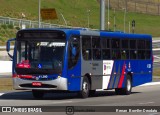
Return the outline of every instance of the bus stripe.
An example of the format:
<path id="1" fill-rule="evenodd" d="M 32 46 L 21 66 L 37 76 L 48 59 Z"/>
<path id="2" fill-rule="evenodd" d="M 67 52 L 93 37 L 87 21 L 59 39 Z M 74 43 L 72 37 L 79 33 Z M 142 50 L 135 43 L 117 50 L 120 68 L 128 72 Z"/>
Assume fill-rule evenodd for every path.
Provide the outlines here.
<path id="1" fill-rule="evenodd" d="M 116 70 L 115 66 L 115 62 L 113 65 L 114 65 L 111 76 L 110 81 L 109 88 L 112 88 L 114 80 L 115 75 L 114 74 Z"/>
<path id="2" fill-rule="evenodd" d="M 119 63 L 118 72 L 116 75 L 116 80 L 114 86 L 114 88 L 117 88 L 118 86 L 119 81 L 120 77 L 119 73 L 120 75 L 120 68 L 121 68 Z"/>
<path id="3" fill-rule="evenodd" d="M 122 88 L 122 86 L 124 79 L 125 66 L 125 62 L 124 62 L 121 75 L 119 85 L 118 83 L 118 88 Z"/>

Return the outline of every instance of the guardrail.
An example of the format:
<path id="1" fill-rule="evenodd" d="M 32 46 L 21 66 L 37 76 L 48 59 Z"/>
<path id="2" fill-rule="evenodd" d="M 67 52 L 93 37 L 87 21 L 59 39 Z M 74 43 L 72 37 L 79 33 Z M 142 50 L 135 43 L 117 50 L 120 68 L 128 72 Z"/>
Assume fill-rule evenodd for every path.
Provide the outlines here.
<path id="1" fill-rule="evenodd" d="M 0 16 L 0 24 L 10 24 L 14 26 L 19 26 L 17 27 L 22 28 L 22 27 L 24 24 L 26 28 L 38 28 L 39 26 L 38 25 L 38 21 L 34 21 L 30 20 L 22 19 L 13 18 Z M 48 23 L 40 22 L 40 27 L 43 28 L 84 28 L 82 27 L 75 27 L 64 25 L 54 24 Z"/>
<path id="2" fill-rule="evenodd" d="M 3 24 L 12 24 L 13 26 L 17 26 L 21 28 L 22 26 L 23 25 L 24 25 L 28 28 L 38 28 L 38 21 L 36 21 L 21 19 L 13 18 L 0 16 L 0 23 Z M 41 22 L 41 27 L 44 28 L 60 27 L 65 27 L 65 25 L 52 24 L 48 23 Z"/>

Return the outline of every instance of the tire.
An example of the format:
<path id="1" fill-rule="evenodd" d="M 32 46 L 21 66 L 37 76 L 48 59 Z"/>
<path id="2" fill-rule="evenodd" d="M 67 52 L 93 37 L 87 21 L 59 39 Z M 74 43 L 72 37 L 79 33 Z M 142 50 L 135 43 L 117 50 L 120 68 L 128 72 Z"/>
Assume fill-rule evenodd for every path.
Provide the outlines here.
<path id="1" fill-rule="evenodd" d="M 83 98 L 87 98 L 89 95 L 90 88 L 90 84 L 88 78 L 86 77 L 83 78 L 82 86 L 82 90 L 80 92 L 80 97 Z"/>
<path id="2" fill-rule="evenodd" d="M 123 89 L 121 88 L 116 88 L 115 91 L 116 95 L 122 95 L 123 93 Z"/>
<path id="3" fill-rule="evenodd" d="M 132 83 L 131 78 L 128 74 L 127 76 L 126 87 L 124 89 L 124 94 L 126 95 L 130 95 L 132 91 Z"/>
<path id="4" fill-rule="evenodd" d="M 118 95 L 130 95 L 132 91 L 132 83 L 130 75 L 127 75 L 127 80 L 126 81 L 125 88 L 117 88 L 115 89 L 115 93 Z"/>
<path id="5" fill-rule="evenodd" d="M 39 90 L 32 90 L 32 94 L 34 98 L 38 99 L 42 99 L 44 95 L 44 92 Z"/>
<path id="6" fill-rule="evenodd" d="M 94 96 L 96 92 L 96 90 L 90 90 L 89 95 L 90 96 Z"/>

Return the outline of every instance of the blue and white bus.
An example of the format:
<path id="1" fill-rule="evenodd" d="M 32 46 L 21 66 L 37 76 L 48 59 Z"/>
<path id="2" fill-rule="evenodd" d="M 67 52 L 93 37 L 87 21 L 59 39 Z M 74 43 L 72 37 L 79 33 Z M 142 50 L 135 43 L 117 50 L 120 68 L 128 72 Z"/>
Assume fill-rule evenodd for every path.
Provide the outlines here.
<path id="1" fill-rule="evenodd" d="M 36 98 L 42 98 L 46 92 L 51 90 L 60 91 L 74 91 L 79 92 L 79 94 L 82 98 L 86 98 L 90 95 L 93 95 L 97 89 L 107 90 L 110 89 L 115 89 L 115 94 L 120 94 L 129 95 L 133 87 L 152 81 L 152 38 L 150 35 L 138 34 L 130 34 L 118 32 L 94 31 L 83 29 L 25 29 L 17 32 L 16 38 L 8 40 L 7 45 L 7 51 L 9 55 L 13 61 L 13 79 L 14 89 L 25 89 L 32 90 L 33 96 Z M 10 48 L 10 44 L 11 40 L 15 42 L 14 52 L 12 56 L 9 52 Z"/>

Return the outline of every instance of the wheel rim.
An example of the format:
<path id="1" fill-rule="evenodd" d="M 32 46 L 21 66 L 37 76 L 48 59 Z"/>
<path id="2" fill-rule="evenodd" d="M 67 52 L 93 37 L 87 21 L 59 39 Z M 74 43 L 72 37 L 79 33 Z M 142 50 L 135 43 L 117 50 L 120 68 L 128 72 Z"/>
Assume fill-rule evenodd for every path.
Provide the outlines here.
<path id="1" fill-rule="evenodd" d="M 131 83 L 129 79 L 127 81 L 127 91 L 130 91 L 131 89 Z"/>
<path id="2" fill-rule="evenodd" d="M 86 95 L 88 92 L 88 84 L 89 83 L 85 82 L 83 84 L 83 91 Z"/>

